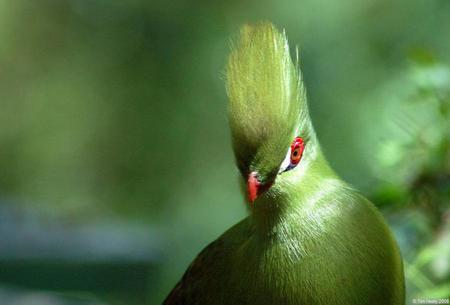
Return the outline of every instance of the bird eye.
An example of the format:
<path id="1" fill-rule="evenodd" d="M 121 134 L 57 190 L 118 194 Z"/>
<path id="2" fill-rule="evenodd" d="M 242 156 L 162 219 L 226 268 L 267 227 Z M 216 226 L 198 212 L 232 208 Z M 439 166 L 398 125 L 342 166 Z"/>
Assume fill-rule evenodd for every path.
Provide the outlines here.
<path id="1" fill-rule="evenodd" d="M 284 161 L 282 163 L 279 170 L 279 174 L 290 170 L 296 167 L 300 161 L 302 157 L 305 145 L 303 138 L 299 137 L 296 137 L 292 143 L 290 148 L 288 151 Z"/>
<path id="2" fill-rule="evenodd" d="M 300 137 L 296 137 L 291 145 L 291 153 L 290 158 L 291 164 L 296 165 L 298 164 L 302 156 L 304 148 L 304 142 L 302 138 Z"/>

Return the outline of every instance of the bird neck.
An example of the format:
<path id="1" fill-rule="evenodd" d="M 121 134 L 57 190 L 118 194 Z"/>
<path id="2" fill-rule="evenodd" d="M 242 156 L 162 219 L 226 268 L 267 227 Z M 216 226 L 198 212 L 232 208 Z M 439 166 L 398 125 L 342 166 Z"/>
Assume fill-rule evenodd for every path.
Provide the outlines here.
<path id="1" fill-rule="evenodd" d="M 331 168 L 318 147 L 315 158 L 309 161 L 302 170 L 292 174 L 287 178 L 280 178 L 271 190 L 259 200 L 252 210 L 250 219 L 254 230 L 264 238 L 271 237 L 285 237 L 288 232 L 294 226 L 300 223 L 295 219 L 316 208 L 318 204 L 326 204 L 326 200 L 323 199 L 339 191 L 345 187 L 345 183 L 337 177 Z"/>

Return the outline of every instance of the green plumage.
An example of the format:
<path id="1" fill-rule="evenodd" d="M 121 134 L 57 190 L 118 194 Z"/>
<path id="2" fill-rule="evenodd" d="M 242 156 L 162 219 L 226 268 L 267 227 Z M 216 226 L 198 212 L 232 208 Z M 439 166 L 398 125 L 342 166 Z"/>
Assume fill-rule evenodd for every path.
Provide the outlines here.
<path id="1" fill-rule="evenodd" d="M 236 161 L 242 176 L 246 179 L 250 173 L 258 171 L 260 182 L 273 181 L 270 187 L 256 199 L 248 217 L 231 228 L 202 251 L 167 298 L 163 304 L 206 305 L 295 305 L 404 305 L 404 284 L 402 262 L 396 243 L 381 215 L 370 202 L 339 179 L 329 167 L 321 151 L 309 118 L 305 95 L 297 62 L 292 62 L 286 37 L 268 23 L 261 23 L 253 26 L 244 26 L 239 40 L 231 53 L 227 69 L 227 90 L 230 101 L 229 110 L 229 119 Z M 305 142 L 305 150 L 298 166 L 287 172 L 279 173 L 279 169 L 294 137 L 301 136 Z"/>

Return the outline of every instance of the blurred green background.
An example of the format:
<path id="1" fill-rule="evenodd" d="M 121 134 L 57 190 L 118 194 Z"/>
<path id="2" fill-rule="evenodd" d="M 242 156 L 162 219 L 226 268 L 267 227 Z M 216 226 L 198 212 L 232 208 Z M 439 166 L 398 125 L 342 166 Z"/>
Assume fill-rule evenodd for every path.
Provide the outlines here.
<path id="1" fill-rule="evenodd" d="M 237 171 L 234 167 L 226 118 L 226 98 L 223 81 L 224 67 L 231 39 L 244 22 L 268 20 L 285 29 L 292 45 L 298 44 L 313 122 L 326 155 L 337 172 L 379 206 L 393 229 L 403 253 L 407 283 L 407 305 L 414 298 L 448 298 L 450 290 L 450 0 L 403 0 L 333 1 L 329 0 L 207 1 L 22 0 L 4 1 L 0 2 L 0 303 L 17 305 L 118 304 L 159 304 L 180 277 L 189 263 L 202 248 L 245 215 L 245 208 L 238 186 Z"/>

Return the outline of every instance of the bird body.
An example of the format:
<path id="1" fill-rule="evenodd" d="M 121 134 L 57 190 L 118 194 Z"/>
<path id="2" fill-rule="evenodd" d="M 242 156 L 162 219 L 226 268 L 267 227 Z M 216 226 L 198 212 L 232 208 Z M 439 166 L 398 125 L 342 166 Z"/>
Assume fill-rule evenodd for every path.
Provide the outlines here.
<path id="1" fill-rule="evenodd" d="M 297 64 L 292 64 L 286 37 L 267 22 L 252 26 L 244 26 L 239 43 L 230 56 L 227 72 L 227 89 L 230 100 L 229 117 L 236 163 L 243 177 L 242 185 L 247 187 L 250 215 L 227 231 L 203 250 L 194 261 L 164 302 L 167 305 L 181 304 L 190 305 L 326 305 L 400 305 L 404 304 L 404 285 L 402 261 L 395 241 L 381 215 L 369 201 L 337 177 L 326 161 L 321 151 L 308 114 L 305 95 Z"/>

